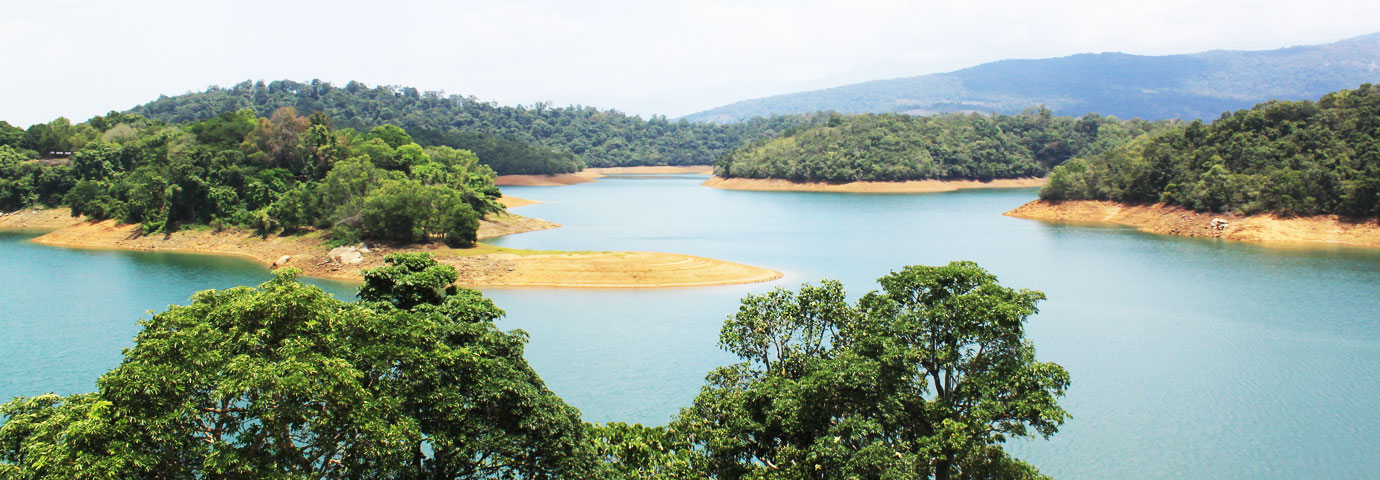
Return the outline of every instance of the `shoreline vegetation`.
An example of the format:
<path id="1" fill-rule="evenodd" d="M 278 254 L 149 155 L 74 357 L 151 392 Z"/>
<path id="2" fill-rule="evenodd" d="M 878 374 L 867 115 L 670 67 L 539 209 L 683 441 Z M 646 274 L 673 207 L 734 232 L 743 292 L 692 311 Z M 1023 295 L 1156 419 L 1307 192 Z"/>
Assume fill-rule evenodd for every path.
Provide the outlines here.
<path id="1" fill-rule="evenodd" d="M 497 175 L 493 181 L 499 186 L 561 186 L 595 182 L 599 178 L 611 175 L 668 174 L 697 174 L 710 175 L 713 171 L 713 166 L 704 165 L 700 166 L 651 166 L 605 167 L 587 168 L 575 173 L 538 175 Z"/>
<path id="2" fill-rule="evenodd" d="M 926 193 L 954 191 L 964 189 L 997 188 L 1022 188 L 1043 187 L 1047 182 L 1046 178 L 1035 177 L 1004 179 L 995 179 L 990 181 L 966 180 L 920 180 L 898 181 L 863 181 L 838 183 L 818 182 L 797 182 L 781 179 L 725 178 L 716 176 L 704 181 L 703 186 L 720 189 L 755 191 L 792 191 L 815 192 L 856 193 Z"/>
<path id="3" fill-rule="evenodd" d="M 1061 201 L 1035 200 L 1005 213 L 1006 216 L 1043 221 L 1071 223 L 1110 223 L 1134 227 L 1145 232 L 1158 234 L 1212 238 L 1271 244 L 1324 244 L 1374 248 L 1380 248 L 1380 222 L 1375 219 L 1353 220 L 1334 215 L 1287 217 L 1270 214 L 1242 215 L 1193 211 L 1182 207 L 1162 203 L 1137 205 L 1095 200 L 1069 200 Z M 1216 218 L 1226 222 L 1224 228 L 1214 229 L 1212 225 Z"/>
<path id="4" fill-rule="evenodd" d="M 261 237 L 240 229 L 216 231 L 206 227 L 185 229 L 169 234 L 143 235 L 138 224 L 120 224 L 114 220 L 91 221 L 83 217 L 72 217 L 68 208 L 27 209 L 0 216 L 0 229 L 43 229 L 52 230 L 31 240 L 35 243 L 59 247 L 171 252 L 236 256 L 252 260 L 268 267 L 298 267 L 307 276 L 360 282 L 362 270 L 384 266 L 384 255 L 397 252 L 426 252 L 439 262 L 456 267 L 460 274 L 457 284 L 470 287 L 484 286 L 606 288 L 648 288 L 702 286 L 765 282 L 781 278 L 781 273 L 773 270 L 714 259 L 669 253 L 647 252 L 573 252 L 508 249 L 480 243 L 471 248 L 452 248 L 439 244 L 403 245 L 372 243 L 360 251 L 360 262 L 348 264 L 335 260 L 321 232 Z M 479 239 L 560 227 L 557 223 L 516 215 L 491 216 L 480 222 Z M 510 207 L 527 200 L 507 196 Z"/>

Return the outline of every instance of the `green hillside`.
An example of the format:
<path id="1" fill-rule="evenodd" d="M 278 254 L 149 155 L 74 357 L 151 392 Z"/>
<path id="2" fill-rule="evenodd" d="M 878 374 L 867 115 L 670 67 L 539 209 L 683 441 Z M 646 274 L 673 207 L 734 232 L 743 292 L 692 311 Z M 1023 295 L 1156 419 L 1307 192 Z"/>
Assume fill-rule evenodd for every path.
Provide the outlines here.
<path id="1" fill-rule="evenodd" d="M 747 100 L 686 116 L 691 121 L 731 122 L 755 117 L 820 111 L 929 113 L 965 111 L 1015 113 L 1034 105 L 1046 105 L 1059 115 L 1080 116 L 1088 112 L 1125 118 L 1168 119 L 1216 119 L 1220 114 L 1272 99 L 1296 100 L 1317 98 L 1328 92 L 1369 82 L 1380 82 L 1380 32 L 1323 45 L 1303 46 L 1266 51 L 1212 51 L 1185 55 L 1145 56 L 1120 53 L 1081 54 L 1066 57 L 1031 60 L 1002 60 L 948 73 L 875 81 L 819 90 Z"/>
<path id="2" fill-rule="evenodd" d="M 549 104 L 509 107 L 457 95 L 446 96 L 439 92 L 422 92 L 410 87 L 383 86 L 369 87 L 354 81 L 341 88 L 316 80 L 306 83 L 283 80 L 269 83 L 245 81 L 228 88 L 210 87 L 206 91 L 167 97 L 133 108 L 128 112 L 169 123 L 201 121 L 226 113 L 248 108 L 264 117 L 283 107 L 291 107 L 304 116 L 325 111 L 337 126 L 364 131 L 387 123 L 402 127 L 425 145 L 444 145 L 472 150 L 484 157 L 484 151 L 504 151 L 526 142 L 562 154 L 569 154 L 594 167 L 642 165 L 709 165 L 724 153 L 754 139 L 772 136 L 784 129 L 811 121 L 799 116 L 757 119 L 732 126 L 669 120 L 661 116 L 644 119 L 614 111 L 581 106 L 554 107 Z M 536 168 L 531 171 L 518 171 L 494 164 L 499 173 L 551 173 L 559 168 Z M 498 141 L 499 145 L 447 144 L 446 140 Z M 562 164 L 569 163 L 557 158 L 540 164 Z"/>
<path id="3" fill-rule="evenodd" d="M 1170 122 L 1124 121 L 1092 114 L 1079 118 L 1053 116 L 1048 109 L 1032 109 L 1019 115 L 948 114 L 933 116 L 890 114 L 833 115 L 827 123 L 789 131 L 775 138 L 760 140 L 728 154 L 716 164 L 715 175 L 727 178 L 774 178 L 802 182 L 894 181 L 933 179 L 986 179 L 1040 176 L 1072 157 L 1091 155 L 1112 149 L 1150 131 L 1165 128 Z"/>
<path id="4" fill-rule="evenodd" d="M 1271 101 L 1221 118 L 1209 125 L 1198 121 L 1151 136 L 1091 158 L 1073 160 L 1054 170 L 1049 184 L 1041 192 L 1041 198 L 1052 200 L 1079 199 L 1109 200 L 1133 203 L 1166 202 L 1202 211 L 1270 212 L 1296 215 L 1339 214 L 1360 217 L 1380 216 L 1380 85 L 1366 84 L 1357 89 L 1329 93 L 1317 101 Z"/>

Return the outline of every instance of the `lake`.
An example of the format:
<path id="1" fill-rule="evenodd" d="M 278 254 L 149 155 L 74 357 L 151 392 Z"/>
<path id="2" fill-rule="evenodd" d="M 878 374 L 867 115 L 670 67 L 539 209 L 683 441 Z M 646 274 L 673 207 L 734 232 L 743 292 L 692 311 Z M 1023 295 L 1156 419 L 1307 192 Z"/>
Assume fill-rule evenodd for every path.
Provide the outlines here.
<path id="1" fill-rule="evenodd" d="M 1035 197 L 1035 189 L 975 190 L 934 194 L 896 195 L 723 191 L 697 186 L 706 177 L 690 175 L 623 176 L 565 187 L 506 187 L 504 193 L 546 202 L 513 210 L 517 213 L 558 222 L 565 227 L 496 239 L 497 246 L 535 249 L 668 251 L 723 259 L 781 270 L 785 278 L 766 284 L 672 289 L 569 289 L 491 288 L 484 292 L 509 313 L 498 325 L 531 333 L 526 356 L 554 391 L 583 411 L 586 420 L 663 423 L 693 399 L 709 369 L 735 360 L 715 347 L 719 327 L 744 295 L 831 278 L 842 280 L 853 298 L 876 288 L 875 279 L 905 265 L 974 260 L 997 275 L 1005 286 L 1042 290 L 1050 297 L 1028 326 L 1040 360 L 1060 362 L 1073 376 L 1069 394 L 1060 402 L 1074 417 L 1050 440 L 1018 441 L 1007 448 L 1055 478 L 1362 478 L 1380 471 L 1380 414 L 1380 252 L 1342 247 L 1279 247 L 1145 234 L 1125 227 L 1049 224 L 999 215 Z M 22 241 L 33 233 L 0 233 L 1 291 L 0 396 L 90 391 L 100 373 L 116 365 L 148 310 L 161 310 L 199 290 L 257 283 L 269 278 L 261 267 L 239 259 L 162 253 L 79 250 L 39 246 Z M 353 295 L 351 284 L 316 281 L 342 299 Z"/>

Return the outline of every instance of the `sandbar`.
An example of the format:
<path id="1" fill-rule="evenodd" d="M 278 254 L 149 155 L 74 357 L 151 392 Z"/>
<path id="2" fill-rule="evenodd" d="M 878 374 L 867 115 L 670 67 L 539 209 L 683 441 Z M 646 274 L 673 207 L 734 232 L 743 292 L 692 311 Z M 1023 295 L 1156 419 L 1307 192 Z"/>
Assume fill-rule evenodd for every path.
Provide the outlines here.
<path id="1" fill-rule="evenodd" d="M 735 190 L 760 191 L 794 191 L 817 192 L 858 193 L 930 193 L 982 188 L 1019 188 L 1040 187 L 1047 183 L 1047 178 L 1035 178 L 995 179 L 987 182 L 972 180 L 919 180 L 888 182 L 871 181 L 839 183 L 813 182 L 795 182 L 779 179 L 723 178 L 715 176 L 705 181 L 702 185 L 713 188 Z"/>
<path id="2" fill-rule="evenodd" d="M 765 282 L 782 276 L 773 270 L 714 259 L 669 253 L 641 252 L 569 252 L 508 249 L 480 243 L 472 248 L 457 249 L 438 244 L 412 245 L 368 244 L 362 263 L 346 265 L 331 261 L 323 231 L 262 237 L 243 230 L 215 231 L 209 228 L 186 229 L 170 234 L 143 235 L 138 224 L 121 225 L 114 220 L 94 221 L 72 216 L 67 208 L 22 211 L 0 217 L 0 228 L 23 229 L 43 228 L 52 230 L 31 240 L 36 243 L 61 247 L 179 252 L 239 256 L 272 267 L 297 267 L 307 276 L 360 281 L 360 270 L 382 266 L 384 255 L 394 252 L 427 252 L 439 261 L 456 267 L 460 274 L 458 284 L 476 287 L 495 286 L 605 288 L 681 287 Z M 551 222 L 511 214 L 484 219 L 478 236 L 485 238 L 560 226 Z"/>
<path id="3" fill-rule="evenodd" d="M 539 201 L 504 195 L 502 195 L 498 200 L 505 208 L 514 208 L 533 204 L 544 203 Z"/>
<path id="4" fill-rule="evenodd" d="M 1165 204 L 1130 205 L 1107 201 L 1053 201 L 1036 200 L 1005 213 L 1006 216 L 1046 221 L 1084 223 L 1111 223 L 1135 227 L 1149 233 L 1279 244 L 1328 244 L 1380 248 L 1380 222 L 1375 219 L 1350 219 L 1333 215 L 1298 217 L 1285 217 L 1269 214 L 1243 216 L 1227 213 L 1205 213 Z M 1224 228 L 1216 229 L 1211 226 L 1215 218 L 1227 222 Z"/>

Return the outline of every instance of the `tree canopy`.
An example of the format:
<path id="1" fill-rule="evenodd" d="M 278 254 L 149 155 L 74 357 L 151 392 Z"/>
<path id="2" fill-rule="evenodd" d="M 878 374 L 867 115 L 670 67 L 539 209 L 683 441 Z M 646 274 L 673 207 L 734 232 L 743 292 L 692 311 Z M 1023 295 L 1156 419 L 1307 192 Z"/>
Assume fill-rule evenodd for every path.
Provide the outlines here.
<path id="1" fill-rule="evenodd" d="M 113 113 L 71 127 L 64 119 L 45 126 L 50 132 L 62 124 L 68 133 L 58 143 L 75 147 L 69 157 L 43 156 L 21 137 L 17 145 L 0 145 L 0 211 L 36 205 L 68 205 L 74 214 L 141 224 L 146 233 L 173 231 L 186 224 L 252 228 L 264 234 L 280 230 L 331 229 L 338 242 L 352 242 L 363 238 L 404 242 L 442 241 L 460 247 L 475 242 L 479 217 L 504 210 L 497 200 L 501 194 L 493 181 L 495 173 L 472 152 L 444 146 L 422 147 L 402 128 L 387 124 L 362 132 L 347 128 L 335 129 L 328 115 L 299 116 L 293 108 L 282 108 L 263 119 L 247 109 L 224 113 L 203 121 L 171 125 L 137 115 Z"/>
<path id="2" fill-rule="evenodd" d="M 734 125 L 669 120 L 663 116 L 642 117 L 584 106 L 557 107 L 547 103 L 509 107 L 442 92 L 421 92 L 412 87 L 381 86 L 371 87 L 355 81 L 340 87 L 316 80 L 306 83 L 282 80 L 265 83 L 246 81 L 227 88 L 211 87 L 207 91 L 162 98 L 134 108 L 131 112 L 167 122 L 196 122 L 245 108 L 264 116 L 287 106 L 304 113 L 324 112 L 339 126 L 364 131 L 385 124 L 395 124 L 415 136 L 419 144 L 471 149 L 501 174 L 570 172 L 584 165 L 599 167 L 642 165 L 710 165 L 723 154 L 751 140 L 773 136 L 782 130 L 815 121 L 820 115 L 775 116 L 751 119 Z"/>
<path id="3" fill-rule="evenodd" d="M 1040 176 L 1071 157 L 1104 151 L 1164 125 L 1137 120 L 1125 121 L 1091 114 L 1078 119 L 1053 116 L 1047 108 L 1032 108 L 1019 115 L 951 114 L 925 117 L 896 114 L 866 114 L 846 116 L 835 114 L 821 124 L 789 130 L 776 137 L 760 140 L 727 154 L 715 164 L 715 175 L 727 178 L 777 178 L 800 182 L 894 181 L 934 179 L 986 179 Z"/>
<path id="4" fill-rule="evenodd" d="M 579 412 L 550 391 L 522 357 L 527 334 L 495 327 L 504 312 L 478 292 L 453 286 L 458 272 L 424 254 L 390 254 L 384 267 L 366 271 L 358 302 L 346 302 L 296 280 L 296 269 L 277 270 L 275 278 L 258 286 L 198 292 L 187 306 L 173 306 L 145 321 L 120 365 L 99 378 L 95 393 L 17 398 L 0 406 L 0 479 L 166 478 L 630 479 L 1044 479 L 1034 467 L 1009 456 L 1000 446 L 1012 437 L 1050 437 L 1069 416 L 1056 402 L 1069 385 L 1069 374 L 1056 364 L 1037 361 L 1024 327 L 1044 294 L 1001 286 L 993 275 L 969 261 L 936 267 L 910 266 L 879 279 L 882 288 L 850 304 L 840 282 L 747 296 L 721 330 L 720 345 L 741 360 L 710 372 L 701 393 L 666 426 L 582 423 Z"/>
<path id="5" fill-rule="evenodd" d="M 1164 202 L 1202 211 L 1253 213 L 1268 212 L 1290 215 L 1338 214 L 1356 217 L 1380 217 L 1380 85 L 1363 84 L 1357 89 L 1329 93 L 1317 101 L 1271 101 L 1224 115 L 1213 123 L 1192 122 L 1096 155 L 1071 161 L 1056 169 L 1039 197 L 1049 200 L 1108 200 L 1131 203 Z"/>
<path id="6" fill-rule="evenodd" d="M 700 394 L 668 427 L 654 428 L 616 424 L 604 427 L 600 452 L 616 459 L 624 478 L 808 479 L 1043 478 L 1033 467 L 1006 455 L 999 445 L 1011 438 L 1052 435 L 1069 415 L 1055 403 L 1069 385 L 1069 374 L 1056 364 L 1036 361 L 1033 347 L 1025 338 L 1024 324 L 1044 295 L 1038 291 L 1009 289 L 998 284 L 994 276 L 969 261 L 937 267 L 910 266 L 879 279 L 883 288 L 849 304 L 841 284 L 833 281 L 746 297 L 737 313 L 727 319 L 720 336 L 720 345 L 742 361 L 711 371 Z"/>
<path id="7" fill-rule="evenodd" d="M 389 256 L 388 281 L 372 281 L 361 302 L 350 304 L 294 279 L 294 269 L 280 270 L 275 279 L 258 286 L 197 293 L 189 306 L 175 306 L 147 321 L 120 366 L 101 377 L 98 392 L 62 397 L 51 395 L 17 399 L 0 408 L 7 421 L 0 431 L 0 474 L 33 479 L 124 478 L 582 478 L 594 467 L 578 412 L 548 390 L 522 357 L 525 333 L 498 331 L 493 322 L 504 313 L 476 292 L 451 290 L 399 308 L 397 298 L 415 298 L 409 289 L 446 289 L 455 278 L 455 270 L 424 257 Z"/>

